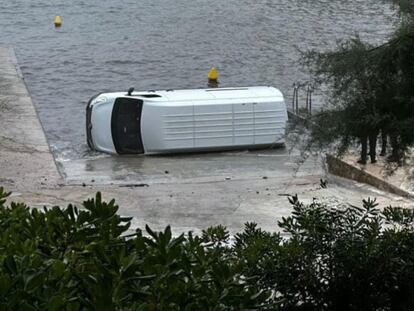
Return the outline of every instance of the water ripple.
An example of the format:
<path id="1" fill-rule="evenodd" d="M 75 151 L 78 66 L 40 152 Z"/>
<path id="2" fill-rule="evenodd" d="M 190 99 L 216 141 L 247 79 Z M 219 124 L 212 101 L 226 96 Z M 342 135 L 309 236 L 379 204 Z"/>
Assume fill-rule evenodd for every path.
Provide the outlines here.
<path id="1" fill-rule="evenodd" d="M 375 42 L 382 42 L 392 29 L 393 13 L 389 6 L 377 0 L 212 0 L 208 1 L 198 0 L 123 0 L 116 2 L 112 0 L 37 1 L 15 0 L 2 2 L 0 13 L 0 45 L 14 47 L 28 86 L 38 110 L 49 141 L 58 159 L 65 160 L 97 156 L 86 151 L 84 128 L 84 105 L 91 96 L 100 91 L 126 89 L 133 86 L 137 89 L 204 87 L 207 71 L 212 66 L 218 66 L 222 86 L 249 85 L 265 84 L 278 86 L 286 95 L 290 95 L 292 82 L 299 79 L 307 79 L 307 75 L 297 63 L 299 55 L 297 49 L 326 48 L 334 46 L 337 40 L 360 31 L 363 38 Z M 58 30 L 53 27 L 52 20 L 57 13 L 63 17 L 63 27 Z"/>

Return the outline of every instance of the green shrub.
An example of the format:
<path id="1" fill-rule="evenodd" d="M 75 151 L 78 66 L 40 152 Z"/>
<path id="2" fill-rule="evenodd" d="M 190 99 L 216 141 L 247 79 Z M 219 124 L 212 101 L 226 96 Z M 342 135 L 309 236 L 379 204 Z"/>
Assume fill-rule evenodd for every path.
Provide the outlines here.
<path id="1" fill-rule="evenodd" d="M 316 201 L 308 205 L 301 203 L 296 196 L 288 198 L 293 208 L 292 215 L 278 222 L 283 234 L 263 231 L 253 223 L 247 223 L 244 230 L 231 239 L 225 227 L 219 226 L 205 230 L 201 236 L 190 234 L 173 237 L 169 226 L 162 232 L 154 232 L 147 226 L 145 235 L 141 230 L 130 230 L 130 218 L 120 216 L 114 201 L 102 202 L 99 192 L 95 198 L 84 202 L 82 210 L 70 205 L 64 209 L 55 207 L 41 211 L 19 203 L 6 204 L 7 193 L 0 187 L 0 310 L 379 310 L 412 310 L 414 306 L 414 231 L 414 211 L 405 209 L 389 207 L 380 212 L 374 200 L 363 201 L 363 206 L 331 207 Z"/>
<path id="2" fill-rule="evenodd" d="M 236 235 L 235 253 L 245 261 L 239 261 L 246 276 L 256 276 L 262 289 L 271 290 L 274 294 L 273 300 L 281 301 L 280 309 L 286 310 L 414 310 L 414 239 L 413 224 L 414 214 L 412 210 L 388 207 L 381 213 L 374 200 L 363 200 L 363 207 L 351 206 L 344 208 L 329 208 L 324 204 L 315 201 L 309 205 L 303 205 L 295 195 L 289 199 L 293 207 L 292 217 L 283 218 L 279 225 L 291 238 L 282 240 L 280 235 L 263 232 L 251 224 L 247 225 L 244 233 Z"/>
<path id="3" fill-rule="evenodd" d="M 0 310 L 229 310 L 258 309 L 269 295 L 255 286 L 248 284 L 236 268 L 228 247 L 222 245 L 227 235 L 221 237 L 220 230 L 211 229 L 202 238 L 193 235 L 172 237 L 170 226 L 163 232 L 155 232 L 146 227 L 149 237 L 145 237 L 139 229 L 132 234 L 126 235 L 131 219 L 117 215 L 118 207 L 113 200 L 108 203 L 103 202 L 99 193 L 91 200 L 84 202 L 82 210 L 70 205 L 65 209 L 55 207 L 41 211 L 29 208 L 23 204 L 12 203 L 9 207 L 4 206 L 7 193 L 0 187 Z"/>

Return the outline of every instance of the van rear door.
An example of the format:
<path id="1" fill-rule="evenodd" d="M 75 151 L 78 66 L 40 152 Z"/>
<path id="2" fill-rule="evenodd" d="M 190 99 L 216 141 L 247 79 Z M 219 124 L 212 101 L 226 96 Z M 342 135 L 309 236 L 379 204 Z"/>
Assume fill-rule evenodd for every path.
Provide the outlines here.
<path id="1" fill-rule="evenodd" d="M 111 126 L 112 136 L 115 148 L 118 154 L 135 154 L 144 153 L 144 150 L 142 142 L 141 129 L 141 120 L 143 101 L 138 99 L 128 98 L 117 98 L 114 103 L 113 112 L 112 110 Z"/>

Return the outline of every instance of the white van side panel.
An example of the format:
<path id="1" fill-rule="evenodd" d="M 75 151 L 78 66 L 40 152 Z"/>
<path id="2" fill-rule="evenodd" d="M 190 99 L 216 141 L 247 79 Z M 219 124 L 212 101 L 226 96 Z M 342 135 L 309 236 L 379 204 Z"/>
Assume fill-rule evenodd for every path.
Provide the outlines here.
<path id="1" fill-rule="evenodd" d="M 194 115 L 195 125 L 194 129 L 195 145 L 196 148 L 200 147 L 201 148 L 212 147 L 214 143 L 217 147 L 230 146 L 234 145 L 233 136 L 233 114 L 232 110 L 233 104 L 217 104 L 213 105 L 206 103 L 207 104 L 194 106 Z"/>
<path id="2" fill-rule="evenodd" d="M 141 119 L 141 129 L 143 145 L 146 153 L 150 153 L 161 152 L 165 150 L 186 149 L 190 149 L 194 148 L 194 119 L 193 104 L 171 103 L 166 104 L 153 102 L 144 102 Z"/>
<path id="3" fill-rule="evenodd" d="M 254 119 L 254 144 L 279 144 L 285 142 L 285 131 L 287 116 L 286 112 L 286 108 L 284 102 L 264 102 L 260 103 L 253 103 Z"/>
<path id="4" fill-rule="evenodd" d="M 243 103 L 238 105 L 234 105 L 233 108 L 234 116 L 233 114 L 234 134 L 234 143 L 237 145 L 254 145 L 254 122 L 253 103 Z"/>
<path id="5" fill-rule="evenodd" d="M 145 153 L 155 153 L 223 149 L 237 147 L 249 147 L 279 144 L 284 143 L 285 129 L 287 118 L 286 107 L 284 101 L 277 101 L 273 98 L 255 98 L 253 103 L 251 99 L 239 100 L 218 99 L 213 101 L 177 102 L 162 103 L 158 102 L 144 101 L 141 120 L 141 132 Z"/>

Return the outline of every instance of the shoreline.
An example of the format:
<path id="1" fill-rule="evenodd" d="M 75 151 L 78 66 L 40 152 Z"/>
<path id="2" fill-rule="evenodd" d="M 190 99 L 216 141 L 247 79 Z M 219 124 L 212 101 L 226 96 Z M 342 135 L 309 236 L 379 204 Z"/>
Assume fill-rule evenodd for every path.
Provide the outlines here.
<path id="1" fill-rule="evenodd" d="M 0 164 L 2 171 L 0 178 L 0 182 L 11 181 L 13 186 L 19 189 L 28 188 L 32 189 L 42 186 L 52 186 L 63 183 L 63 180 L 56 165 L 54 157 L 51 151 L 34 105 L 32 101 L 20 70 L 13 49 L 0 48 L 0 89 L 1 93 L 0 100 L 0 133 L 1 138 L 0 147 Z"/>
<path id="2" fill-rule="evenodd" d="M 412 201 L 402 197 L 379 191 L 371 187 L 329 175 L 324 172 L 318 159 L 310 159 L 296 170 L 289 150 L 283 150 L 281 156 L 273 157 L 242 153 L 228 156 L 212 155 L 190 157 L 185 160 L 174 158 L 153 158 L 137 171 L 138 176 L 143 178 L 143 183 L 149 180 L 153 182 L 144 187 L 136 187 L 126 179 L 123 184 L 101 182 L 96 178 L 109 165 L 117 166 L 123 160 L 128 158 L 115 157 L 94 162 L 86 162 L 75 163 L 79 169 L 79 184 L 69 184 L 60 173 L 48 143 L 36 110 L 18 66 L 17 62 L 10 49 L 0 48 L 0 186 L 13 193 L 8 201 L 23 202 L 32 207 L 49 207 L 57 205 L 64 207 L 70 203 L 80 206 L 83 201 L 94 196 L 100 190 L 105 200 L 115 199 L 120 208 L 121 215 L 134 217 L 133 226 L 143 228 L 147 223 L 155 230 L 163 230 L 167 225 L 171 225 L 175 235 L 189 231 L 200 232 L 207 227 L 220 224 L 226 226 L 232 234 L 242 230 L 246 222 L 256 222 L 263 230 L 278 231 L 277 221 L 291 214 L 292 209 L 286 196 L 297 194 L 303 202 L 312 202 L 315 197 L 325 202 L 360 204 L 363 198 L 376 196 L 381 205 L 386 206 L 393 202 L 406 206 L 411 205 Z M 321 178 L 329 180 L 328 187 L 323 190 L 318 183 Z M 96 170 L 88 171 L 83 168 L 89 165 L 98 165 Z M 168 166 L 169 174 L 164 174 L 164 167 L 160 171 L 160 164 Z M 209 165 L 214 157 L 215 169 L 201 165 Z M 242 164 L 231 164 L 239 160 Z M 116 172 L 120 177 L 124 171 Z M 225 175 L 230 171 L 232 176 Z M 97 179 L 93 183 L 91 178 Z"/>

